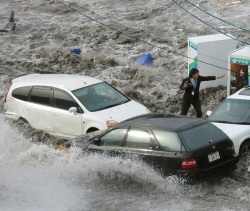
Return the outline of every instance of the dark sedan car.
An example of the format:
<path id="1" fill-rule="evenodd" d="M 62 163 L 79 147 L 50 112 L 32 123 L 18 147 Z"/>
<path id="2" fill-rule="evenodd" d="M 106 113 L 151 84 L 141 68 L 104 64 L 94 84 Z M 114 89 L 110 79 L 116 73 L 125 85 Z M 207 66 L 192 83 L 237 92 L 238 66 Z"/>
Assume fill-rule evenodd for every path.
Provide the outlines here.
<path id="1" fill-rule="evenodd" d="M 138 155 L 141 159 L 155 168 L 165 175 L 176 174 L 183 178 L 199 180 L 203 179 L 236 169 L 237 167 L 238 158 L 235 154 L 233 143 L 228 136 L 215 126 L 209 122 L 205 120 L 173 115 L 161 114 L 148 114 L 125 120 L 114 127 L 107 130 L 92 132 L 65 143 L 66 148 L 75 145 L 89 152 L 104 152 L 114 156 L 125 156 Z"/>

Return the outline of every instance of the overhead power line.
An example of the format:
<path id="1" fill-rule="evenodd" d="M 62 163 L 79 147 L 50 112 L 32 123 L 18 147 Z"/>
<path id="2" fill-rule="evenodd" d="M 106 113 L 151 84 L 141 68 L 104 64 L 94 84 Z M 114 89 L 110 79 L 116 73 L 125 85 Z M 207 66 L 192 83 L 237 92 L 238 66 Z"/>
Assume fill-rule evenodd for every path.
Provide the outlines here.
<path id="1" fill-rule="evenodd" d="M 131 35 L 122 31 L 118 30 L 113 27 L 108 26 L 108 25 L 101 22 L 81 12 L 74 8 L 69 5 L 68 5 L 61 1 L 58 0 L 56 1 L 71 9 L 89 19 L 101 25 L 114 31 L 118 32 L 131 38 L 135 40 L 146 44 L 151 46 L 162 50 L 165 51 L 172 53 L 179 56 L 201 62 L 201 63 L 209 65 L 223 70 L 230 71 L 226 68 L 222 67 L 206 62 L 199 60 L 195 58 L 192 58 L 188 56 L 181 54 L 178 53 L 156 45 L 145 41 L 138 38 L 134 37 Z M 227 61 L 226 63 L 228 63 Z"/>
<path id="2" fill-rule="evenodd" d="M 209 13 L 201 8 L 197 6 L 193 3 L 187 0 L 183 0 L 188 3 L 194 7 L 205 13 L 210 16 L 219 20 L 227 24 L 242 30 L 248 32 L 250 32 L 250 30 L 242 27 L 230 22 L 215 16 L 210 13 Z"/>
<path id="3" fill-rule="evenodd" d="M 201 22 L 213 29 L 217 31 L 222 34 L 226 35 L 226 36 L 230 37 L 230 38 L 245 44 L 250 45 L 250 43 L 247 42 L 243 40 L 238 39 L 223 32 L 219 30 L 219 29 L 212 26 L 206 22 L 196 16 L 190 12 L 174 0 L 172 0 L 174 3 L 186 12 L 192 16 L 197 19 Z"/>

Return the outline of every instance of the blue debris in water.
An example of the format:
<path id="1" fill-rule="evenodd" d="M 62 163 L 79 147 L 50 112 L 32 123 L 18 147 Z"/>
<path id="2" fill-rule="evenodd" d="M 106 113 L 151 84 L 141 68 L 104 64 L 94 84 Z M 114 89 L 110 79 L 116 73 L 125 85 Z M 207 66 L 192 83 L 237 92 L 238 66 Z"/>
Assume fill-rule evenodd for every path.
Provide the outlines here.
<path id="1" fill-rule="evenodd" d="M 80 48 L 76 48 L 69 51 L 72 53 L 77 54 L 81 54 L 81 49 Z"/>
<path id="2" fill-rule="evenodd" d="M 137 61 L 139 65 L 151 66 L 153 63 L 153 58 L 151 54 L 150 53 L 146 53 L 144 54 L 139 56 L 138 61 Z"/>

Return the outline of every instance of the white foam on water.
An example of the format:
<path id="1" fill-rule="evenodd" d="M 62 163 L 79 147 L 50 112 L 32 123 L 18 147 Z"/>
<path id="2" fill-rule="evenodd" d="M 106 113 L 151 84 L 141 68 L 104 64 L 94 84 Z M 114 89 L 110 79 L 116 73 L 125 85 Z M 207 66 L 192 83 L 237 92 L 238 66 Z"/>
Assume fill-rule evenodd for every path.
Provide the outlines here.
<path id="1" fill-rule="evenodd" d="M 0 42 L 1 46 L 0 59 L 1 86 L 0 95 L 3 97 L 10 83 L 10 79 L 20 74 L 36 72 L 46 72 L 73 73 L 94 76 L 112 83 L 119 89 L 138 97 L 138 101 L 159 112 L 167 112 L 174 102 L 178 104 L 182 95 L 176 94 L 182 78 L 186 76 L 187 50 L 185 46 L 188 36 L 193 36 L 217 33 L 182 10 L 171 1 L 143 0 L 138 1 L 110 0 L 72 0 L 62 1 L 78 10 L 78 13 L 58 3 L 51 5 L 48 1 L 36 0 L 27 0 L 15 3 L 9 0 L 2 0 L 0 4 L 0 18 L 2 27 L 7 23 L 11 11 L 15 10 L 16 26 L 16 31 L 9 33 L 0 33 Z M 186 185 L 175 177 L 164 177 L 156 172 L 149 166 L 139 160 L 115 158 L 96 154 L 89 155 L 76 148 L 72 149 L 67 153 L 54 149 L 51 145 L 42 144 L 40 139 L 36 141 L 37 133 L 26 128 L 21 132 L 16 129 L 17 125 L 10 125 L 0 116 L 0 210 L 68 210 L 193 210 L 249 210 L 249 175 L 240 173 L 242 168 L 237 171 L 236 177 L 220 179 L 216 182 L 211 183 L 207 182 L 191 186 Z M 247 28 L 249 24 L 249 0 L 243 4 L 229 7 L 211 0 L 199 6 L 215 15 Z M 206 21 L 241 39 L 249 40 L 249 33 L 244 33 L 227 26 L 208 17 Z M 154 63 L 151 68 L 139 67 L 136 63 L 138 56 L 146 52 L 151 52 L 154 58 Z M 102 26 L 96 22 L 85 17 L 80 12 L 119 30 L 141 39 L 145 42 L 138 42 Z M 82 48 L 82 56 L 76 58 L 69 54 L 70 49 L 77 47 Z M 145 44 L 146 41 L 167 50 Z M 193 8 L 187 7 L 198 15 L 198 11 Z M 25 6 L 29 6 L 28 11 L 23 10 Z M 173 112 L 178 112 L 178 106 Z M 117 60 L 116 66 L 112 63 Z M 21 133 L 28 135 L 29 139 Z M 204 13 L 201 17 L 205 19 Z"/>
<path id="2" fill-rule="evenodd" d="M 55 149 L 51 146 L 40 143 L 35 143 L 25 137 L 17 130 L 9 125 L 1 116 L 0 120 L 1 130 L 0 134 L 1 138 L 0 147 L 0 185 L 1 189 L 0 194 L 0 210 L 73 210 L 83 206 L 87 210 L 102 199 L 103 195 L 108 194 L 113 190 L 124 193 L 129 192 L 136 195 L 138 191 L 146 194 L 157 193 L 167 194 L 169 197 L 174 198 L 181 195 L 181 183 L 176 177 L 169 177 L 165 178 L 158 174 L 149 166 L 138 160 L 116 158 L 98 154 L 85 154 L 78 148 L 71 148 L 67 153 Z M 97 208 L 103 205 L 97 204 Z M 96 202 L 91 205 L 90 202 Z"/>

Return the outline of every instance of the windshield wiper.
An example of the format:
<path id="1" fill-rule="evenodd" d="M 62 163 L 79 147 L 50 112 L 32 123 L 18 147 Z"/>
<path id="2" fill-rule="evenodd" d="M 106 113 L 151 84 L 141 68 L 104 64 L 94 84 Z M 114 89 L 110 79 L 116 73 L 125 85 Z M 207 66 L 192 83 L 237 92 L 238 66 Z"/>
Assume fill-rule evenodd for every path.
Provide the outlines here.
<path id="1" fill-rule="evenodd" d="M 246 125 L 250 125 L 250 122 L 237 122 L 223 121 L 216 121 L 210 120 L 210 122 L 222 123 L 233 124 L 239 124 Z"/>
<path id="2" fill-rule="evenodd" d="M 106 109 L 117 106 L 122 104 L 124 103 L 118 103 L 116 104 L 112 104 L 108 106 L 102 108 L 103 110 Z"/>
<path id="3" fill-rule="evenodd" d="M 250 122 L 236 122 L 233 124 L 241 124 L 246 125 L 250 125 Z"/>
<path id="4" fill-rule="evenodd" d="M 211 122 L 223 123 L 234 124 L 236 123 L 234 122 L 233 122 L 222 120 L 214 120 L 216 121 L 212 120 L 208 120 Z"/>
<path id="5" fill-rule="evenodd" d="M 106 109 L 120 105 L 121 105 L 128 102 L 129 101 L 123 101 L 125 102 L 115 103 L 117 104 L 112 104 L 102 108 L 102 110 Z"/>

